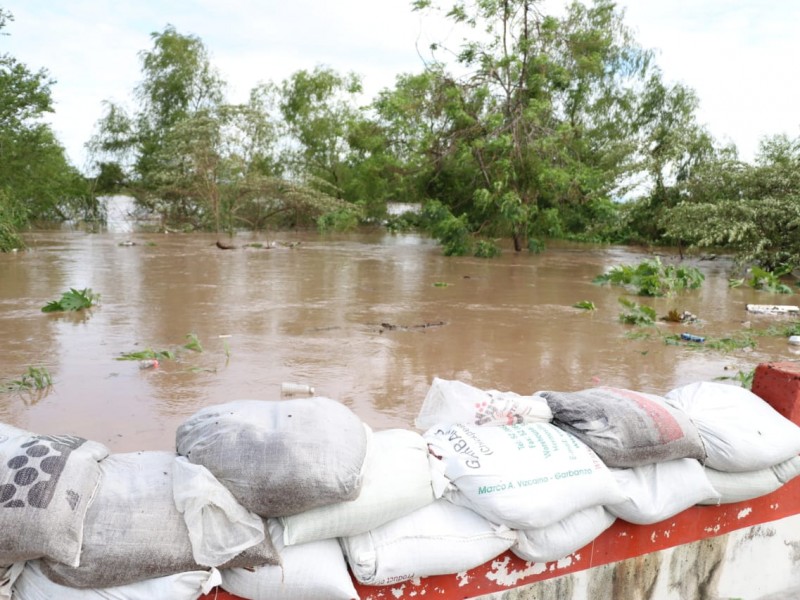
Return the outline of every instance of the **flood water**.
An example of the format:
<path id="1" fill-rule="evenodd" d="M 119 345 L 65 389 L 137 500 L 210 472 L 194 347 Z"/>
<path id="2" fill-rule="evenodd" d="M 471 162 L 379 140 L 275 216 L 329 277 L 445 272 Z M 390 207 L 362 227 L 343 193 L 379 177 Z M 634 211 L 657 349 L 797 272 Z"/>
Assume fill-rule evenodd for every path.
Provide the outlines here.
<path id="1" fill-rule="evenodd" d="M 496 259 L 444 257 L 435 243 L 419 235 L 282 233 L 235 237 L 236 250 L 219 250 L 214 235 L 56 231 L 28 234 L 29 251 L 0 256 L 0 382 L 19 378 L 29 366 L 46 366 L 55 383 L 46 393 L 0 393 L 0 420 L 39 433 L 72 433 L 107 444 L 114 451 L 173 449 L 176 426 L 200 408 L 239 399 L 279 400 L 282 381 L 313 385 L 317 394 L 342 401 L 374 429 L 410 428 L 434 376 L 460 380 L 478 387 L 529 393 L 539 390 L 574 390 L 606 384 L 659 394 L 689 382 L 734 376 L 766 361 L 797 359 L 783 337 L 758 337 L 756 350 L 722 353 L 696 345 L 667 345 L 663 334 L 686 332 L 717 338 L 743 330 L 747 321 L 756 329 L 780 322 L 784 317 L 747 314 L 745 304 L 797 304 L 797 295 L 777 296 L 742 288 L 728 289 L 731 264 L 723 260 L 693 260 L 707 277 L 701 288 L 672 298 L 648 299 L 628 295 L 619 287 L 593 285 L 592 279 L 617 264 L 634 264 L 651 255 L 637 249 L 553 244 L 541 255 L 507 253 Z M 660 316 L 673 309 L 695 313 L 702 321 L 697 325 L 663 323 L 644 329 L 619 323 L 620 296 L 654 306 Z M 78 313 L 42 313 L 40 308 L 70 288 L 90 288 L 102 296 L 98 306 Z M 148 349 L 176 349 L 176 358 L 151 369 L 141 369 L 136 361 L 117 361 L 121 354 Z M 180 348 L 193 333 L 203 347 L 202 353 Z M 598 310 L 585 312 L 571 306 L 581 300 L 592 300 Z M 270 249 L 245 246 L 254 242 L 275 244 Z M 633 331 L 650 332 L 644 339 L 631 339 Z"/>

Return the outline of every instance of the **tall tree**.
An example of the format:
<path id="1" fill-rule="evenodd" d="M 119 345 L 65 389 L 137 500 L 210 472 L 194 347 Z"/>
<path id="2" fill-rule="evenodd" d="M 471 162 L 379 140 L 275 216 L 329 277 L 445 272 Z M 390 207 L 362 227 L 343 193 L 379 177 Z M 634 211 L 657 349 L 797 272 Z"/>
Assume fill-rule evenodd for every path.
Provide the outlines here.
<path id="1" fill-rule="evenodd" d="M 27 225 L 32 221 L 42 219 L 59 221 L 92 211 L 93 203 L 86 183 L 76 169 L 68 162 L 64 150 L 49 126 L 43 119 L 45 114 L 53 111 L 51 92 L 51 86 L 55 83 L 44 68 L 34 72 L 7 52 L 0 55 L 0 229 L 6 232 L 3 239 L 10 239 L 13 232 Z M 13 19 L 9 12 L 0 9 L 0 31 Z M 18 243 L 7 244 L 0 239 L 0 251 Z"/>
<path id="2" fill-rule="evenodd" d="M 448 154 L 453 164 L 477 173 L 476 188 L 469 205 L 463 209 L 474 232 L 512 237 L 516 250 L 537 245 L 537 238 L 553 226 L 553 214 L 607 200 L 631 164 L 634 146 L 631 118 L 635 88 L 647 72 L 651 55 L 637 46 L 611 0 L 599 0 L 588 8 L 579 2 L 571 3 L 562 17 L 545 15 L 538 0 L 476 0 L 453 5 L 447 13 L 453 20 L 481 33 L 457 52 L 458 62 L 467 73 L 452 91 L 448 109 L 453 121 Z M 430 0 L 415 2 L 417 10 L 431 7 Z"/>

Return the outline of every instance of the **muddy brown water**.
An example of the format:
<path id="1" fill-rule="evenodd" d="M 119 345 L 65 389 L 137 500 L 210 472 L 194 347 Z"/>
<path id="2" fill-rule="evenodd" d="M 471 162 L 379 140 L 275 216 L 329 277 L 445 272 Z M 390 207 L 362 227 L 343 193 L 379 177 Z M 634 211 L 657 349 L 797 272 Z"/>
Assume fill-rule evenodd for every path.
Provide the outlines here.
<path id="1" fill-rule="evenodd" d="M 764 328 L 785 318 L 746 313 L 745 304 L 798 304 L 797 295 L 778 296 L 727 286 L 732 264 L 724 259 L 691 261 L 707 276 L 702 288 L 670 298 L 647 299 L 629 295 L 619 287 L 594 285 L 592 279 L 617 264 L 634 264 L 651 255 L 633 248 L 553 244 L 541 255 L 507 253 L 496 259 L 444 257 L 435 243 L 419 235 L 355 234 L 335 236 L 301 233 L 235 237 L 235 250 L 218 250 L 215 236 L 201 234 L 89 233 L 56 230 L 27 235 L 30 251 L 0 255 L 0 382 L 19 378 L 29 366 L 46 366 L 55 382 L 45 393 L 0 393 L 0 420 L 38 433 L 71 433 L 105 443 L 115 452 L 173 448 L 176 426 L 201 407 L 241 399 L 279 400 L 282 381 L 312 385 L 318 394 L 342 401 L 374 429 L 411 428 L 433 377 L 461 380 L 477 387 L 531 393 L 537 390 L 574 390 L 606 384 L 659 394 L 689 382 L 736 376 L 761 362 L 797 359 L 783 337 L 758 337 L 756 349 L 723 353 L 692 344 L 667 345 L 663 335 L 686 332 L 720 338 L 747 327 Z M 652 306 L 663 316 L 671 309 L 688 310 L 702 319 L 698 325 L 663 324 L 641 329 L 619 323 L 621 295 Z M 99 306 L 77 313 L 42 314 L 41 307 L 71 287 L 101 293 Z M 175 359 L 143 371 L 136 362 L 116 360 L 121 354 L 146 349 L 180 349 L 190 333 L 196 335 L 204 351 L 179 350 Z M 592 300 L 598 309 L 590 312 L 571 307 L 580 300 Z M 277 244 L 271 249 L 243 246 L 253 242 Z M 648 334 L 633 340 L 634 330 Z"/>

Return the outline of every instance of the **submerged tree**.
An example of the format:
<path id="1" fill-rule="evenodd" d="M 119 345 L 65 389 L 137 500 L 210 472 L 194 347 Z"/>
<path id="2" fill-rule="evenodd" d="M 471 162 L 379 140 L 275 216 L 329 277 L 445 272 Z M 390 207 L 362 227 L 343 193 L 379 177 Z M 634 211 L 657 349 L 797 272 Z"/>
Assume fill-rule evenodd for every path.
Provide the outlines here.
<path id="1" fill-rule="evenodd" d="M 446 107 L 451 123 L 446 146 L 447 157 L 438 176 L 450 169 L 471 172 L 476 185 L 469 199 L 440 199 L 454 215 L 464 215 L 470 231 L 487 236 L 511 236 L 515 249 L 539 247 L 541 237 L 568 229 L 579 230 L 587 225 L 582 214 L 592 214 L 609 199 L 633 165 L 635 146 L 633 120 L 636 88 L 647 74 L 651 55 L 637 46 L 611 1 L 601 0 L 589 7 L 574 1 L 560 17 L 543 14 L 540 2 L 533 0 L 477 0 L 452 6 L 447 15 L 456 22 L 484 33 L 463 45 L 456 54 L 460 67 L 468 73 L 450 86 Z M 417 10 L 431 7 L 429 0 L 415 2 Z"/>
<path id="2" fill-rule="evenodd" d="M 44 69 L 33 71 L 8 53 L 0 54 L 0 251 L 22 247 L 22 241 L 16 233 L 34 220 L 50 220 L 61 221 L 92 211 L 92 203 L 86 183 L 75 168 L 69 164 L 63 148 L 48 125 L 42 120 L 45 114 L 53 111 L 51 89 L 54 82 Z M 12 20 L 11 14 L 0 8 L 0 31 Z"/>

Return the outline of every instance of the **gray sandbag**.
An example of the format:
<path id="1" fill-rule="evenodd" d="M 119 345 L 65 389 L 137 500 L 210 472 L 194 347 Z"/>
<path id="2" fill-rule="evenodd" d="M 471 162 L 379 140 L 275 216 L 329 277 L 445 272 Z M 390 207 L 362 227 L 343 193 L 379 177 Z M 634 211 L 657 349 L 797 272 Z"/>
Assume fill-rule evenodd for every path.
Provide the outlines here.
<path id="1" fill-rule="evenodd" d="M 276 401 L 242 400 L 201 409 L 178 427 L 176 434 L 177 451 L 191 462 L 205 466 L 236 498 L 244 507 L 263 517 L 281 517 L 300 513 L 316 507 L 357 498 L 360 492 L 368 441 L 368 429 L 352 411 L 341 403 L 322 397 Z"/>
<path id="2" fill-rule="evenodd" d="M 595 451 L 608 467 L 634 467 L 683 458 L 706 459 L 705 447 L 697 429 L 685 412 L 668 404 L 664 399 L 656 395 L 609 387 L 598 387 L 575 392 L 542 391 L 538 393 L 546 399 L 553 413 L 553 423 L 574 435 Z"/>
<path id="3" fill-rule="evenodd" d="M 173 497 L 173 470 L 176 454 L 171 452 L 150 451 L 144 452 L 113 454 L 100 463 L 103 478 L 95 498 L 87 512 L 80 566 L 73 567 L 45 559 L 41 561 L 41 569 L 48 578 L 58 584 L 76 588 L 108 588 L 185 572 L 204 570 L 194 560 L 190 537 L 183 515 L 177 510 Z M 268 536 L 262 542 L 246 550 L 220 567 L 252 567 L 264 564 L 280 565 L 280 558 Z"/>
<path id="4" fill-rule="evenodd" d="M 78 565 L 86 512 L 100 481 L 101 474 L 98 462 L 108 455 L 109 451 L 104 445 L 71 435 L 38 435 L 0 422 L 0 566 L 46 556 L 70 565 Z"/>

